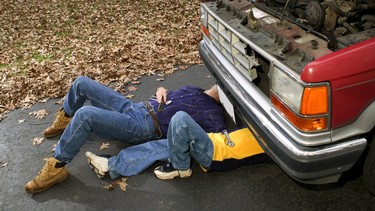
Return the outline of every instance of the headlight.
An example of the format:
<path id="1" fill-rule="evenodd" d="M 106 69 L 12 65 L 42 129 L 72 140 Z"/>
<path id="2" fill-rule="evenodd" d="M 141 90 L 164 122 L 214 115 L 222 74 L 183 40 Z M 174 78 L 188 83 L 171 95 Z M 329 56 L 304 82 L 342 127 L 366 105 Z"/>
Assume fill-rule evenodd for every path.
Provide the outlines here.
<path id="1" fill-rule="evenodd" d="M 274 108 L 286 119 L 299 130 L 307 132 L 314 132 L 329 129 L 329 87 L 328 83 L 306 84 L 297 81 L 287 74 L 275 66 L 272 72 L 271 95 L 271 101 Z"/>
<path id="2" fill-rule="evenodd" d="M 304 87 L 297 82 L 293 80 L 282 71 L 279 68 L 275 67 L 272 74 L 272 79 L 271 90 L 289 106 L 293 111 L 298 113 L 300 111 L 302 94 L 304 89 Z"/>

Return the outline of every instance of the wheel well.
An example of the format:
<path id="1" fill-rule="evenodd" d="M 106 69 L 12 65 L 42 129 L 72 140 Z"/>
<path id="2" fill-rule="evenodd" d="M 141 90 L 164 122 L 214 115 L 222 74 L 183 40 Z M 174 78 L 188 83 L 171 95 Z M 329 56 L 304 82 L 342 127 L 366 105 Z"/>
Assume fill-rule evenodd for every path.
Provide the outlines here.
<path id="1" fill-rule="evenodd" d="M 366 158 L 370 150 L 371 142 L 375 140 L 374 135 L 375 137 L 375 126 L 371 131 L 363 135 L 364 139 L 365 137 L 367 141 L 367 145 L 364 151 L 360 157 L 350 170 L 343 173 L 342 177 L 340 178 L 339 183 L 342 184 L 349 180 L 353 180 L 359 177 L 363 174 L 364 164 Z"/>
<path id="2" fill-rule="evenodd" d="M 371 131 L 365 134 L 364 135 L 364 139 L 365 137 L 367 141 L 367 145 L 359 160 L 356 162 L 358 163 L 360 162 L 363 170 L 363 167 L 364 161 L 366 157 L 370 150 L 370 147 L 373 140 L 374 142 L 375 131 L 375 127 L 373 127 L 372 130 L 369 130 Z"/>
<path id="3" fill-rule="evenodd" d="M 373 127 L 371 131 L 369 133 L 365 134 L 365 137 L 367 141 L 367 145 L 368 147 L 373 140 L 375 135 L 375 127 Z"/>

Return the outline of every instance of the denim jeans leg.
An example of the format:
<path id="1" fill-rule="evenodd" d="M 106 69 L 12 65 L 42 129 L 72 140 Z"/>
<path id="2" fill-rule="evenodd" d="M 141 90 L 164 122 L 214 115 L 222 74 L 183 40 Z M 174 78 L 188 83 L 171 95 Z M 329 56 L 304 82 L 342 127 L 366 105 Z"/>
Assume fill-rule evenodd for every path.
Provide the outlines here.
<path id="1" fill-rule="evenodd" d="M 90 133 L 94 133 L 100 137 L 108 139 L 113 139 L 121 141 L 125 143 L 134 144 L 139 144 L 154 139 L 156 135 L 154 133 L 154 124 L 149 114 L 143 104 L 133 104 L 125 113 L 121 113 L 92 106 L 83 106 L 78 110 L 64 131 L 55 149 L 55 153 L 54 157 L 61 161 L 69 163 L 77 154 L 82 146 L 86 141 Z"/>
<path id="2" fill-rule="evenodd" d="M 116 156 L 109 158 L 109 173 L 112 179 L 114 179 L 120 176 L 131 176 L 136 175 L 142 172 L 153 164 L 157 161 L 167 161 L 169 156 L 168 143 L 167 139 L 161 139 L 148 142 L 138 145 L 128 147 L 120 151 L 120 153 Z"/>
<path id="3" fill-rule="evenodd" d="M 191 162 L 191 156 L 203 167 L 207 168 L 211 165 L 213 153 L 213 145 L 211 140 L 206 133 L 187 113 L 180 111 L 175 114 L 172 118 L 168 131 L 168 140 L 169 148 L 170 160 L 174 168 L 181 170 L 186 170 L 190 168 Z"/>
<path id="4" fill-rule="evenodd" d="M 82 107 L 87 100 L 91 102 L 91 104 L 97 107 L 102 108 L 109 110 L 115 111 L 122 112 L 128 108 L 132 103 L 129 99 L 127 99 L 119 93 L 106 86 L 103 85 L 96 81 L 84 76 L 79 76 L 73 83 L 70 88 L 65 98 L 63 107 L 65 112 L 71 116 L 73 116 L 78 109 Z"/>

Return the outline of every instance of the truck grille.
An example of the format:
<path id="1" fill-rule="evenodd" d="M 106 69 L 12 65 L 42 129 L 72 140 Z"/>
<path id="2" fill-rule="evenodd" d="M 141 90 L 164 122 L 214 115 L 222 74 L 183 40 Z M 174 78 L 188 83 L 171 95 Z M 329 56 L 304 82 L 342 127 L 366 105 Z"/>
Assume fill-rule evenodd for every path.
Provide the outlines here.
<path id="1" fill-rule="evenodd" d="M 208 14 L 208 30 L 210 35 L 210 39 L 217 49 L 221 51 L 224 56 L 238 69 L 247 77 L 249 77 L 251 81 L 257 77 L 257 73 L 254 67 L 259 66 L 258 60 L 252 55 L 253 53 L 249 46 L 236 35 L 229 30 L 221 23 L 212 16 L 213 15 Z"/>

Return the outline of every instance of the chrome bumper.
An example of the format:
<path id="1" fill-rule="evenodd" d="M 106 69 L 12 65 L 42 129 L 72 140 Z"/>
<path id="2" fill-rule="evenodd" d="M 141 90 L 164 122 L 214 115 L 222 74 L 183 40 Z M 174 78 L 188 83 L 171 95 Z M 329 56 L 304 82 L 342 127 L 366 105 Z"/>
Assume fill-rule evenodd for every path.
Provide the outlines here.
<path id="1" fill-rule="evenodd" d="M 215 47 L 202 40 L 199 46 L 199 52 L 202 60 L 221 86 L 235 108 L 236 112 L 252 131 L 259 143 L 270 157 L 286 172 L 292 177 L 298 181 L 308 184 L 320 184 L 336 182 L 344 171 L 349 170 L 358 159 L 363 152 L 367 143 L 366 139 L 362 138 L 351 140 L 343 141 L 339 143 L 329 144 L 322 146 L 309 147 L 300 145 L 278 125 L 271 115 L 272 108 L 270 101 L 254 84 L 250 82 L 231 64 L 226 59 Z"/>

